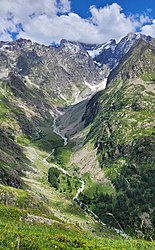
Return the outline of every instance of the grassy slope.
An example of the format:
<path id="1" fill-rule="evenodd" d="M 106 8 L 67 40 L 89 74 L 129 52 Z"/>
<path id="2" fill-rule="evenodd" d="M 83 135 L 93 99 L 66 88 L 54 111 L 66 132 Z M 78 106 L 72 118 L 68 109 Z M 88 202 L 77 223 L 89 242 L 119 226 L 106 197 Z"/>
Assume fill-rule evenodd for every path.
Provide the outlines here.
<path id="1" fill-rule="evenodd" d="M 131 250 L 142 249 L 154 249 L 155 246 L 154 243 L 150 243 L 143 241 L 125 240 L 117 240 L 103 239 L 91 236 L 83 231 L 79 228 L 75 226 L 63 223 L 57 222 L 52 222 L 50 226 L 45 223 L 36 223 L 29 220 L 29 216 L 27 212 L 13 207 L 5 206 L 0 205 L 0 249 L 6 249 L 10 250 L 17 249 L 29 249 L 33 250 L 46 249 L 62 249 L 66 250 L 75 249 L 85 249 L 83 250 L 101 249 L 99 250 L 105 249 L 109 250 L 116 249 L 126 249 Z"/>
<path id="2" fill-rule="evenodd" d="M 6 184 L 16 187 L 22 187 L 22 181 L 20 177 L 22 171 L 29 168 L 30 162 L 23 153 L 23 145 L 27 145 L 32 144 L 43 150 L 50 151 L 54 146 L 58 146 L 63 144 L 61 139 L 51 132 L 51 124 L 53 119 L 50 113 L 53 109 L 53 107 L 49 100 L 44 99 L 44 96 L 38 94 L 38 89 L 31 88 L 26 86 L 22 80 L 14 76 L 7 81 L 0 81 L 0 88 L 1 92 L 0 97 L 0 132 L 1 138 L 0 145 L 1 175 L 0 182 Z M 20 87 L 18 86 L 20 83 Z"/>

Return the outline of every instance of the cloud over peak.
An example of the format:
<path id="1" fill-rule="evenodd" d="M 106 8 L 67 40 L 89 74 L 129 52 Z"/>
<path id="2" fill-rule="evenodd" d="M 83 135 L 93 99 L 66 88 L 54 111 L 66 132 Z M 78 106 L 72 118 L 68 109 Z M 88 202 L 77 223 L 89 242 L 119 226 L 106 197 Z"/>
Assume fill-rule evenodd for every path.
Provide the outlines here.
<path id="1" fill-rule="evenodd" d="M 141 28 L 142 32 L 150 32 L 155 29 L 155 22 L 150 25 L 146 25 L 146 23 L 151 21 L 147 15 L 139 15 L 139 14 L 127 16 L 123 13 L 121 6 L 116 3 L 104 6 L 98 9 L 96 6 L 91 6 L 90 11 L 91 17 L 87 19 L 79 16 L 78 14 L 71 12 L 71 2 L 68 0 L 18 0 L 14 1 L 10 0 L 1 0 L 0 3 L 0 40 L 12 40 L 12 32 L 17 33 L 17 38 L 26 38 L 40 43 L 49 44 L 54 41 L 58 42 L 63 38 L 74 41 L 78 41 L 88 43 L 102 43 L 114 38 L 118 40 L 130 32 L 135 32 L 137 28 Z"/>

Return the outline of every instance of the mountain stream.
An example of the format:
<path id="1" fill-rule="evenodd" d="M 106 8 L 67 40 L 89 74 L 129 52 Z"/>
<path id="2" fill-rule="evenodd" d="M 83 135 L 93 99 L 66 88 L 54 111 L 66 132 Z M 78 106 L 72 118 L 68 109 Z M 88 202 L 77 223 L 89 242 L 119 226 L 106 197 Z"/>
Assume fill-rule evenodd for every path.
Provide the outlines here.
<path id="1" fill-rule="evenodd" d="M 53 126 L 52 124 L 53 128 L 53 132 L 62 138 L 64 142 L 64 146 L 66 146 L 68 143 L 68 138 L 63 135 L 60 131 L 58 127 L 57 128 L 56 123 L 57 117 L 55 117 L 53 121 Z"/>
<path id="2" fill-rule="evenodd" d="M 81 184 L 81 185 L 77 191 L 74 197 L 73 196 L 73 201 L 76 201 L 79 205 L 80 207 L 86 211 L 96 220 L 103 226 L 107 226 L 106 225 L 93 211 L 89 209 L 87 205 L 83 204 L 78 198 L 79 196 L 83 191 L 86 183 L 79 178 L 78 179 Z M 58 126 L 57 128 L 56 122 L 58 118 L 59 117 L 55 117 L 53 121 L 53 126 L 52 124 L 53 130 L 53 132 L 62 138 L 64 142 L 64 146 L 67 146 L 68 142 L 68 138 L 63 134 L 61 132 L 59 128 Z M 112 229 L 117 233 L 123 237 L 127 239 L 130 237 L 122 230 L 118 229 L 117 229 L 113 227 L 109 227 Z M 68 172 L 59 166 L 55 165 L 54 166 L 66 175 L 71 176 Z M 49 156 L 54 153 L 54 149 L 53 149 L 51 154 Z M 48 157 L 47 156 L 46 159 L 43 160 L 46 161 Z"/>

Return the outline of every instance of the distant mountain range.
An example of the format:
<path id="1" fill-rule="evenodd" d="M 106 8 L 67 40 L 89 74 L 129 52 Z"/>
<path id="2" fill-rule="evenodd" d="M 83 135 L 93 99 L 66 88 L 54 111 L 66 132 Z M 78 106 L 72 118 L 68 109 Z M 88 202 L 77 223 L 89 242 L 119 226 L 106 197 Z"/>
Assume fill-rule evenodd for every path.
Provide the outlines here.
<path id="1" fill-rule="evenodd" d="M 59 98 L 64 102 L 72 102 L 80 99 L 91 93 L 91 86 L 100 85 L 109 74 L 112 69 L 116 67 L 119 62 L 123 57 L 138 40 L 142 39 L 148 43 L 154 45 L 155 43 L 155 39 L 148 36 L 130 33 L 119 42 L 112 40 L 106 43 L 98 45 L 86 44 L 68 41 L 63 39 L 58 47 L 52 46 L 46 46 L 31 42 L 30 40 L 20 39 L 13 42 L 0 42 L 0 77 L 3 79 L 7 78 L 9 73 L 11 72 L 17 76 L 24 79 L 29 85 L 31 81 L 35 85 L 42 88 L 46 93 L 51 95 L 55 98 Z M 51 92 L 51 86 L 52 88 L 52 94 Z"/>
<path id="2" fill-rule="evenodd" d="M 105 43 L 101 44 L 88 44 L 71 42 L 67 42 L 73 45 L 74 44 L 79 45 L 82 49 L 87 51 L 89 55 L 93 58 L 94 63 L 105 70 L 105 76 L 107 76 L 110 71 L 114 68 L 115 68 L 121 59 L 131 48 L 139 39 L 142 39 L 148 43 L 155 46 L 155 39 L 149 36 L 146 36 L 142 34 L 129 33 L 128 35 L 123 38 L 118 42 L 117 41 L 113 39 Z M 63 41 L 59 44 L 67 44 L 66 40 L 61 40 Z"/>

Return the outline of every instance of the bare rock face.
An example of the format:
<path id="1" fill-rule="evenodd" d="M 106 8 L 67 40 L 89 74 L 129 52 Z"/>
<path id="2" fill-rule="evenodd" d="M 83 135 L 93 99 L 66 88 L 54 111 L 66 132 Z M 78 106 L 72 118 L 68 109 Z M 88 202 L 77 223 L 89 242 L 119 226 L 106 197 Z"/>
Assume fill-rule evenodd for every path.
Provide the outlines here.
<path id="1" fill-rule="evenodd" d="M 44 46 L 25 39 L 20 39 L 13 42 L 0 42 L 0 78 L 2 79 L 7 78 L 10 72 L 12 72 L 25 81 L 25 83 L 39 89 L 47 95 L 53 98 L 57 102 L 65 104 L 66 103 L 71 103 L 80 99 L 90 94 L 91 90 L 90 86 L 98 85 L 108 76 L 111 70 L 117 66 L 119 62 L 139 39 L 142 39 L 151 45 L 155 45 L 155 40 L 149 36 L 139 35 L 130 33 L 120 41 L 117 43 L 114 39 L 102 44 L 85 44 L 77 42 L 72 42 L 64 39 L 61 41 L 59 46 Z"/>
<path id="2" fill-rule="evenodd" d="M 155 46 L 155 39 L 149 36 L 147 36 L 140 34 L 129 33 L 129 34 L 121 39 L 118 43 L 113 39 L 105 43 L 98 45 L 83 45 L 93 59 L 99 67 L 103 69 L 106 76 L 108 76 L 109 72 L 117 66 L 120 61 L 136 43 L 141 39 L 153 46 Z"/>
<path id="3" fill-rule="evenodd" d="M 57 101 L 59 98 L 61 102 L 72 102 L 77 100 L 78 96 L 84 96 L 91 91 L 85 83 L 86 82 L 91 85 L 97 84 L 103 81 L 104 75 L 102 71 L 94 62 L 86 50 L 84 50 L 80 44 L 64 40 L 62 40 L 59 47 L 46 46 L 35 43 L 32 43 L 30 40 L 20 39 L 14 42 L 1 42 L 0 45 L 0 78 L 7 78 L 9 73 L 11 72 L 17 75 L 21 78 L 28 84 L 30 84 L 39 89 Z"/>
<path id="4" fill-rule="evenodd" d="M 141 37 L 141 38 L 136 41 L 136 42 L 121 60 L 120 62 L 110 74 L 109 74 L 108 78 L 108 82 L 115 78 L 115 80 L 122 80 L 124 81 L 138 77 L 140 77 L 147 72 L 154 72 L 155 68 L 154 61 L 154 54 L 153 56 L 151 52 L 155 50 L 155 48 L 154 44 L 147 41 Z"/>

